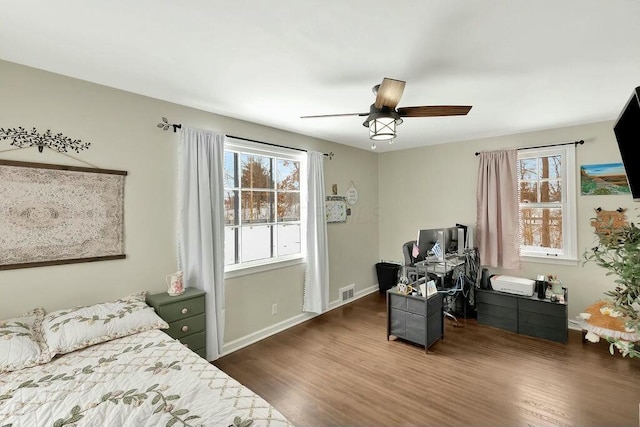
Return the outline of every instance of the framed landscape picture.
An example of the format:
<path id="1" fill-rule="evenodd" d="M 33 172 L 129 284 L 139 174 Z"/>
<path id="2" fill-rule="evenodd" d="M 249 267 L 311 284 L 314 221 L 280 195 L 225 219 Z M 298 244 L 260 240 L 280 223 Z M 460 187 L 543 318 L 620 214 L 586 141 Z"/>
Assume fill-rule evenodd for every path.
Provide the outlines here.
<path id="1" fill-rule="evenodd" d="M 581 181 L 581 195 L 630 195 L 630 190 L 628 184 L 624 167 L 622 163 L 608 163 L 604 164 L 583 165 L 580 169 Z"/>

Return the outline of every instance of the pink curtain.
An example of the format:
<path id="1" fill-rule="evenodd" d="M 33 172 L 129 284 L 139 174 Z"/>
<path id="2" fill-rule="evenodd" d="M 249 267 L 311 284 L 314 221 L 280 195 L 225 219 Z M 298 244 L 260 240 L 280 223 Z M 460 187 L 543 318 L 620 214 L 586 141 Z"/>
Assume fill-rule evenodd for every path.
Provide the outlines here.
<path id="1" fill-rule="evenodd" d="M 476 236 L 480 258 L 482 265 L 512 269 L 520 269 L 519 248 L 518 185 L 517 172 L 517 150 L 511 149 L 502 151 L 486 152 L 481 152 L 478 172 L 477 195 L 477 232 Z"/>

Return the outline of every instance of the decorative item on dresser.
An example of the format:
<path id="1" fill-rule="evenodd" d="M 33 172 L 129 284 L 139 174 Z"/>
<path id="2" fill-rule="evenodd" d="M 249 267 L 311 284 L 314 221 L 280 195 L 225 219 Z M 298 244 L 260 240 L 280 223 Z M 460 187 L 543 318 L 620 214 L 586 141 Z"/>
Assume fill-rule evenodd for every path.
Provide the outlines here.
<path id="1" fill-rule="evenodd" d="M 178 339 L 181 343 L 202 357 L 206 358 L 205 338 L 206 334 L 205 309 L 205 292 L 194 288 L 187 288 L 184 292 L 178 296 L 171 296 L 166 292 L 159 293 L 147 296 L 146 302 L 155 309 L 156 313 L 169 324 L 169 329 L 164 331 L 174 339 Z"/>
<path id="2" fill-rule="evenodd" d="M 178 271 L 174 273 L 166 276 L 166 280 L 168 287 L 167 294 L 171 296 L 177 296 L 182 294 L 185 290 L 183 283 L 183 271 Z"/>

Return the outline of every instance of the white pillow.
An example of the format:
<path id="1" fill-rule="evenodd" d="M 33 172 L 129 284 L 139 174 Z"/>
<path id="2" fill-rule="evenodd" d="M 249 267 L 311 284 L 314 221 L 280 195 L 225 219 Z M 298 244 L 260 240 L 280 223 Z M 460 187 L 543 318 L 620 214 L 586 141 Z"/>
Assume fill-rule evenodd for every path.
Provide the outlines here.
<path id="1" fill-rule="evenodd" d="M 167 323 L 158 316 L 153 309 L 146 304 L 145 300 L 146 292 L 141 292 L 118 300 L 96 304 L 89 306 L 57 311 L 47 314 L 42 323 L 44 339 L 51 356 L 68 353 L 92 345 L 151 329 L 165 329 L 169 327 Z"/>
<path id="2" fill-rule="evenodd" d="M 19 317 L 6 320 L 0 320 L 0 373 L 10 372 L 48 362 L 52 358 L 42 341 L 42 334 L 41 325 L 44 315 L 44 310 L 41 308 L 37 308 Z"/>

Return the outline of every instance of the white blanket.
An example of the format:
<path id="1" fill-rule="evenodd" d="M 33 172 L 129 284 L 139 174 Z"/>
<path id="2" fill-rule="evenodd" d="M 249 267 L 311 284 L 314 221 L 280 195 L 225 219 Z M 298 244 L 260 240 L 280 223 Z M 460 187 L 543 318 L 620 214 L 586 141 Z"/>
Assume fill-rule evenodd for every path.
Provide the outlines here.
<path id="1" fill-rule="evenodd" d="M 288 426 L 292 425 L 280 413 L 260 397 L 159 330 L 151 330 L 86 348 L 57 358 L 46 364 L 0 375 L 0 426 L 134 426 L 226 426 L 252 419 L 252 426 Z"/>

